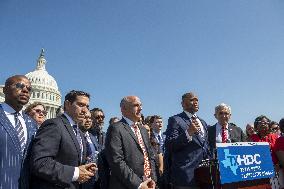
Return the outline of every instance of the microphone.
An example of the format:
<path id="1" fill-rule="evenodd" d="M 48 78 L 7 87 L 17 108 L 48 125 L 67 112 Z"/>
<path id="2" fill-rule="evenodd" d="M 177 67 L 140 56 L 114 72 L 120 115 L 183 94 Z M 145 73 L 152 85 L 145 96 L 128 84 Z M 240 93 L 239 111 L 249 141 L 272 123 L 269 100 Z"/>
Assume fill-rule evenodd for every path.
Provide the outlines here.
<path id="1" fill-rule="evenodd" d="M 195 135 L 199 135 L 201 133 L 201 129 L 199 124 L 198 123 L 199 127 L 197 130 L 197 132 L 195 132 Z M 191 117 L 192 120 L 196 120 L 197 119 L 197 115 L 195 114 L 194 113 Z"/>

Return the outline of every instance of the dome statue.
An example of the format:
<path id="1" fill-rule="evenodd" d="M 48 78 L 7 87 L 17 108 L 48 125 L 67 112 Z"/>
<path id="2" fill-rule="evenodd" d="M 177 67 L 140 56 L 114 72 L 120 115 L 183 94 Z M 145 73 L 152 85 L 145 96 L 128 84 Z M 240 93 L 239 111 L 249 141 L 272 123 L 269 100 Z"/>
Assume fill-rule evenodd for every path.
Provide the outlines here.
<path id="1" fill-rule="evenodd" d="M 57 83 L 54 78 L 50 75 L 47 72 L 45 67 L 47 62 L 44 56 L 44 49 L 42 49 L 39 57 L 37 61 L 37 65 L 35 70 L 26 74 L 26 77 L 30 80 L 32 87 L 32 92 L 30 100 L 28 104 L 28 105 L 34 102 L 40 102 L 44 104 L 48 113 L 46 118 L 51 118 L 56 117 L 56 111 L 61 105 L 61 96 Z"/>

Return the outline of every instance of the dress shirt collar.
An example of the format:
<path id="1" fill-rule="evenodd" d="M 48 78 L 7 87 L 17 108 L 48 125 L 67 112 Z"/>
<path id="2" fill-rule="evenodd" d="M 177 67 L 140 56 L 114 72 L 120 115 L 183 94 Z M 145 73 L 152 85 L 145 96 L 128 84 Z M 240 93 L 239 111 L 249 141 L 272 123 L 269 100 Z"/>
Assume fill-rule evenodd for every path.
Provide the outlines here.
<path id="1" fill-rule="evenodd" d="M 131 126 L 135 123 L 134 122 L 127 118 L 123 116 L 122 116 L 130 127 Z"/>
<path id="2" fill-rule="evenodd" d="M 217 128 L 221 130 L 222 130 L 222 127 L 219 122 L 216 124 L 216 126 Z M 228 130 L 228 125 L 227 123 L 225 130 Z"/>
<path id="3" fill-rule="evenodd" d="M 189 118 L 191 119 L 192 116 L 197 114 L 193 114 L 189 112 L 184 110 L 184 112 L 188 117 Z"/>
<path id="4" fill-rule="evenodd" d="M 89 132 L 87 131 L 83 133 L 85 134 L 84 135 L 88 138 L 90 137 Z"/>
<path id="5" fill-rule="evenodd" d="M 161 131 L 158 133 L 157 133 L 153 131 L 153 133 L 155 136 L 156 138 L 159 134 L 160 138 L 162 135 Z"/>
<path id="6" fill-rule="evenodd" d="M 16 112 L 11 106 L 6 103 L 2 103 L 2 107 L 5 113 L 5 114 L 10 115 L 14 115 L 15 111 Z M 22 118 L 23 116 L 23 110 L 20 110 L 19 113 Z"/>
<path id="7" fill-rule="evenodd" d="M 64 114 L 68 120 L 71 125 L 71 126 L 76 125 L 76 124 L 70 116 L 65 112 Z"/>

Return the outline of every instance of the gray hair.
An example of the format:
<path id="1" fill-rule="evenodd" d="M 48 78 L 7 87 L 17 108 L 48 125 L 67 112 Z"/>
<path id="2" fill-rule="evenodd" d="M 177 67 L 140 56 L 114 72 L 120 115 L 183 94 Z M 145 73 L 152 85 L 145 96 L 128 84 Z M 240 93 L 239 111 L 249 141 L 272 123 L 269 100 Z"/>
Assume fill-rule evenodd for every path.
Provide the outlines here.
<path id="1" fill-rule="evenodd" d="M 225 109 L 228 110 L 231 115 L 231 107 L 228 105 L 224 103 L 222 103 L 218 105 L 215 107 L 215 113 L 216 115 L 218 111 L 219 112 L 221 109 Z"/>

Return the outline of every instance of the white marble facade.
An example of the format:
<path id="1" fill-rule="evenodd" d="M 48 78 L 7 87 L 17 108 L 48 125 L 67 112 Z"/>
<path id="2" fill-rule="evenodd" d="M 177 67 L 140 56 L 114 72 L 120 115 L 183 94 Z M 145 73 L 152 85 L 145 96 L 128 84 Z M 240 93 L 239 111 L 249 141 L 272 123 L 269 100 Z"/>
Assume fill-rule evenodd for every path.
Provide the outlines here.
<path id="1" fill-rule="evenodd" d="M 59 106 L 61 106 L 61 95 L 57 85 L 57 83 L 54 78 L 50 75 L 48 73 L 45 68 L 45 66 L 47 62 L 45 59 L 44 54 L 44 50 L 42 49 L 39 57 L 37 63 L 36 69 L 33 71 L 26 74 L 26 75 L 29 79 L 31 82 L 32 88 L 32 92 L 30 100 L 28 104 L 30 104 L 34 102 L 40 102 L 44 104 L 45 105 L 48 112 L 47 117 L 47 119 L 56 117 L 56 111 Z M 3 86 L 2 84 L 0 87 L 0 102 L 4 102 Z"/>

